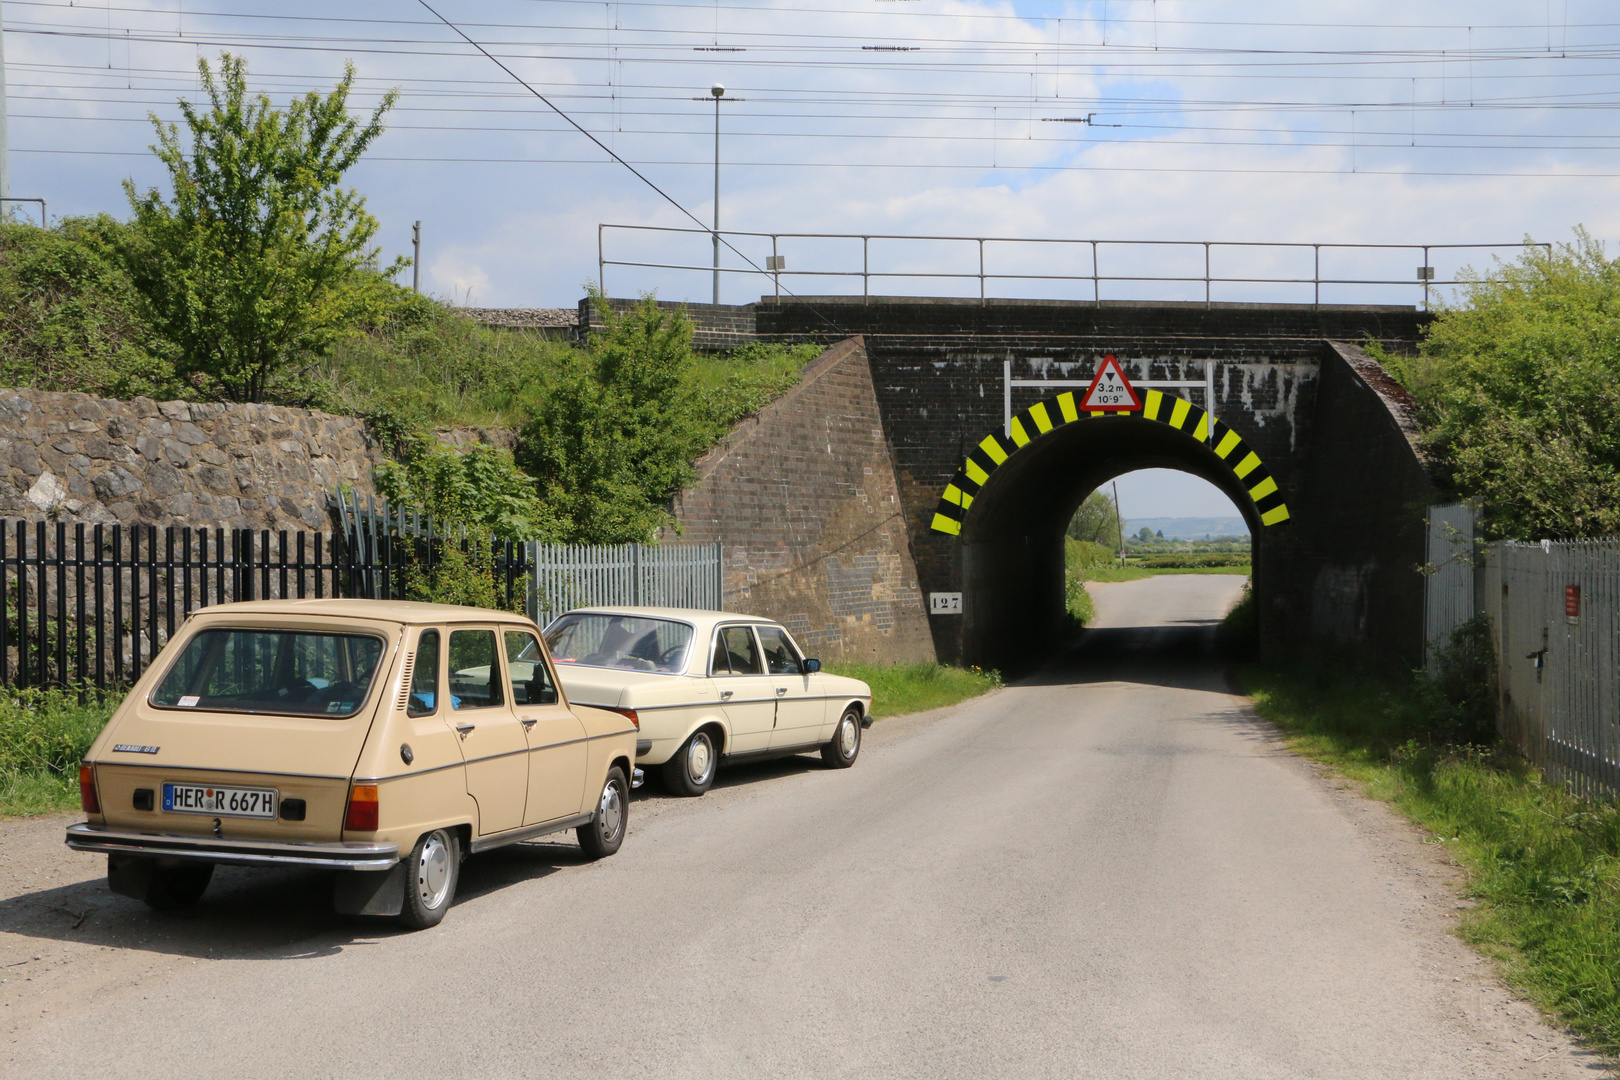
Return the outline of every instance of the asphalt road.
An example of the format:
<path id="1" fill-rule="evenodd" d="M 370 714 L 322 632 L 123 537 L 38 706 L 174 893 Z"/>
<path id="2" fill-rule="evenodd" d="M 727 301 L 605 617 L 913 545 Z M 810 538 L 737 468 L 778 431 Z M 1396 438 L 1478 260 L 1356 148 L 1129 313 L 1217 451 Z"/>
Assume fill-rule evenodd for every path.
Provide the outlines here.
<path id="1" fill-rule="evenodd" d="M 1213 622 L 1235 598 L 1240 578 L 1178 575 L 1096 588 L 1099 624 L 1038 676 L 955 709 L 878 723 L 854 770 L 827 771 L 813 757 L 732 771 L 702 800 L 639 796 L 622 853 L 599 864 L 582 864 L 569 844 L 530 844 L 468 861 L 461 900 L 437 930 L 411 934 L 325 912 L 326 884 L 315 874 L 223 872 L 195 911 L 162 917 L 104 891 L 96 860 L 60 849 L 61 818 L 8 824 L 0 902 L 0 1075 L 24 1077 L 747 1077 L 1470 1078 L 1599 1076 L 1597 1068 L 1507 993 L 1449 931 L 1459 909 L 1444 849 L 1288 753 L 1229 690 L 1209 650 Z"/>

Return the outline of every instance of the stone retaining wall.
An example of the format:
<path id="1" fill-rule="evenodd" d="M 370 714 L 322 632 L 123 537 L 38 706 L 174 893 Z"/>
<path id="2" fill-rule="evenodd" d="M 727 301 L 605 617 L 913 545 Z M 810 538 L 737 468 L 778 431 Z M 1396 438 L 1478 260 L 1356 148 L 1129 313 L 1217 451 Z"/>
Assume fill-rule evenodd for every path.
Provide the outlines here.
<path id="1" fill-rule="evenodd" d="M 327 496 L 340 485 L 374 495 L 370 472 L 385 457 L 359 419 L 291 407 L 104 399 L 85 394 L 0 389 L 0 517 L 31 520 L 58 518 L 94 523 L 126 522 L 281 530 L 327 530 L 333 526 Z M 511 449 L 516 435 L 505 429 L 454 429 L 438 433 L 445 444 L 461 450 L 480 443 Z"/>

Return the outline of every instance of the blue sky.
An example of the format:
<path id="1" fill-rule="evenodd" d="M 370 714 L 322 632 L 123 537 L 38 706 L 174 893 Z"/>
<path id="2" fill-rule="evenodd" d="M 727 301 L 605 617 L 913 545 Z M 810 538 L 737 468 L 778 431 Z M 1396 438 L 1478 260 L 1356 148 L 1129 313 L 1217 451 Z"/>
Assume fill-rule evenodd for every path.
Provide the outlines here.
<path id="1" fill-rule="evenodd" d="M 714 81 L 729 87 L 722 113 L 722 227 L 755 231 L 1043 238 L 1465 244 L 1565 238 L 1581 223 L 1601 239 L 1620 237 L 1620 12 L 1597 0 L 1315 0 L 1112 0 L 1102 3 L 881 0 L 573 2 L 569 0 L 437 0 L 434 6 L 706 224 L 712 216 Z M 146 114 L 177 118 L 176 97 L 197 97 L 196 60 L 228 49 L 246 56 L 255 85 L 276 99 L 330 86 L 353 61 L 363 107 L 391 86 L 402 91 L 388 131 L 350 177 L 380 221 L 384 259 L 408 252 L 412 221 L 424 222 L 423 287 L 454 302 L 484 306 L 570 306 L 597 275 L 599 225 L 693 226 L 692 221 L 414 3 L 204 0 L 8 0 L 4 5 L 12 195 L 47 197 L 53 214 L 127 213 L 119 182 L 161 183 Z M 860 242 L 782 240 L 792 292 L 860 291 L 859 277 L 791 276 L 793 271 L 858 269 Z M 872 267 L 897 273 L 973 271 L 974 245 L 874 244 Z M 707 265 L 706 237 L 609 232 L 609 256 L 623 261 Z M 609 267 L 609 292 L 706 300 L 706 272 Z M 1078 274 L 1080 249 L 991 244 L 990 271 Z M 1340 275 L 1410 279 L 1411 254 L 1338 253 Z M 1226 252 L 1230 276 L 1296 276 L 1298 252 Z M 1200 261 L 1199 249 L 1114 249 L 1115 273 Z M 991 282 L 991 295 L 1082 296 L 1089 282 Z M 977 281 L 891 277 L 879 283 L 893 292 L 976 292 Z M 1324 299 L 1415 302 L 1412 286 L 1345 287 Z M 1223 299 L 1306 299 L 1295 286 L 1227 286 Z M 723 299 L 743 303 L 769 289 L 756 274 L 727 274 Z M 1431 260 L 1443 279 L 1490 252 L 1438 252 Z M 1171 300 L 1186 286 L 1116 286 Z M 1165 497 L 1201 514 L 1214 510 L 1161 484 Z M 737 241 L 755 260 L 770 252 L 769 239 Z"/>

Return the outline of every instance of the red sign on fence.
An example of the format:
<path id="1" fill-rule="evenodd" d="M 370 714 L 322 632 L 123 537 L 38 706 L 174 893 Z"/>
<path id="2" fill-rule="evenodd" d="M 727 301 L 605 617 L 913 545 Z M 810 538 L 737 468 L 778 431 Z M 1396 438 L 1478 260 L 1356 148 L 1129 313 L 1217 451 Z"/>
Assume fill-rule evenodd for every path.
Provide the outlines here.
<path id="1" fill-rule="evenodd" d="M 1581 586 L 1572 584 L 1565 587 L 1565 611 L 1567 620 L 1571 623 L 1578 623 L 1580 618 L 1581 604 Z"/>

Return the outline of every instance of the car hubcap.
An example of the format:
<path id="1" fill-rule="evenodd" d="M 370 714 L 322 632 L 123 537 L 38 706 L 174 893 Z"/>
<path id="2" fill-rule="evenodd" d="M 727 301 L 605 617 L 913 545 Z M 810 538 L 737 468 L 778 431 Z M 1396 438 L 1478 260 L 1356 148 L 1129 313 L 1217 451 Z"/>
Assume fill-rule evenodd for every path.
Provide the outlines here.
<path id="1" fill-rule="evenodd" d="M 707 739 L 701 736 L 693 739 L 688 754 L 689 774 L 694 783 L 702 783 L 706 781 L 712 764 L 711 747 Z"/>
<path id="2" fill-rule="evenodd" d="M 610 782 L 603 791 L 598 812 L 604 840 L 611 841 L 619 835 L 624 815 L 622 798 L 618 785 Z"/>
<path id="3" fill-rule="evenodd" d="M 858 726 L 851 718 L 846 717 L 840 732 L 840 752 L 846 758 L 853 757 L 858 744 Z"/>
<path id="4" fill-rule="evenodd" d="M 438 907 L 443 901 L 448 890 L 450 875 L 450 851 L 442 836 L 436 833 L 425 842 L 417 870 L 417 884 L 421 901 L 424 907 L 430 910 Z"/>

